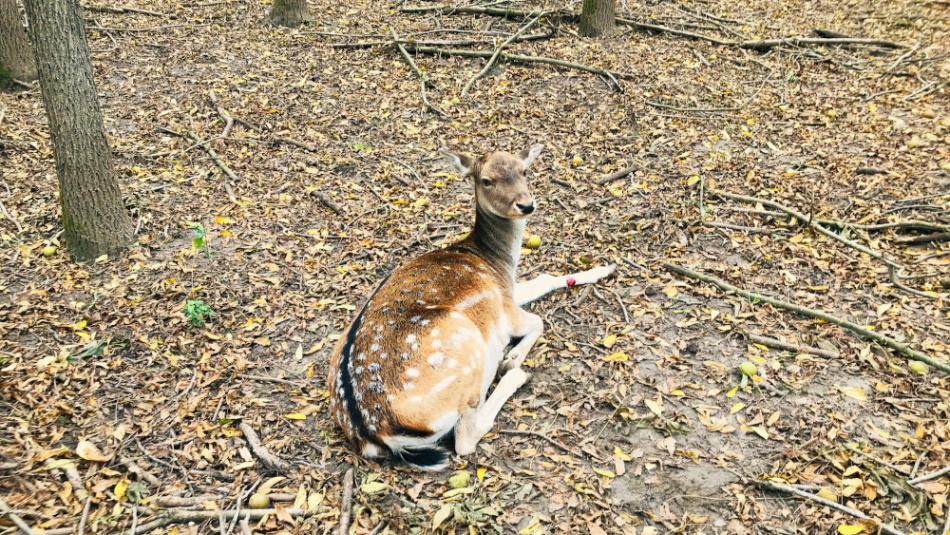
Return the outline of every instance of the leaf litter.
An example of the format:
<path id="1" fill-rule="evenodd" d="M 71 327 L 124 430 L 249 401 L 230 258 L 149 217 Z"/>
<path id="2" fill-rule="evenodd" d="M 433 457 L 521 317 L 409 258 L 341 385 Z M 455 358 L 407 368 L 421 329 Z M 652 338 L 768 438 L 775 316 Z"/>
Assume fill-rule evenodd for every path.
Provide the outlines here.
<path id="1" fill-rule="evenodd" d="M 830 325 L 740 299 L 656 268 L 660 260 L 689 265 L 747 287 L 849 318 L 947 362 L 948 242 L 900 243 L 918 233 L 864 227 L 918 220 L 947 225 L 950 160 L 948 32 L 939 2 L 818 4 L 806 12 L 792 2 L 621 3 L 621 12 L 640 21 L 733 39 L 810 34 L 815 27 L 912 44 L 908 50 L 782 46 L 765 55 L 623 26 L 604 40 L 579 40 L 566 22 L 552 38 L 508 44 L 506 51 L 552 57 L 634 74 L 621 93 L 587 73 L 500 62 L 461 99 L 461 87 L 483 67 L 479 60 L 422 55 L 415 59 L 431 83 L 426 96 L 446 117 L 425 108 L 415 73 L 387 46 L 338 50 L 330 44 L 388 35 L 387 27 L 446 40 L 474 32 L 490 40 L 517 32 L 520 22 L 465 14 L 411 14 L 377 4 L 311 2 L 316 21 L 295 31 L 270 27 L 264 2 L 211 2 L 176 5 L 140 0 L 127 7 L 158 13 L 86 11 L 90 49 L 118 174 L 137 226 L 136 245 L 123 258 L 74 265 L 60 247 L 56 183 L 38 90 L 2 94 L 3 217 L 0 221 L 0 378 L 2 382 L 0 487 L 6 502 L 37 529 L 73 531 L 82 516 L 88 532 L 124 531 L 192 511 L 196 522 L 160 528 L 201 533 L 235 529 L 239 519 L 218 511 L 252 510 L 255 531 L 295 533 L 336 530 L 344 505 L 343 472 L 355 465 L 351 532 L 688 533 L 816 532 L 873 533 L 881 520 L 910 533 L 937 533 L 948 517 L 946 474 L 911 485 L 907 481 L 947 467 L 950 412 L 947 377 Z M 548 147 L 532 180 L 543 206 L 527 228 L 536 239 L 523 256 L 522 273 L 564 273 L 611 261 L 621 264 L 617 277 L 595 288 L 557 293 L 531 307 L 546 319 L 546 333 L 528 359 L 533 381 L 512 399 L 478 452 L 443 474 L 423 474 L 355 457 L 327 418 L 326 357 L 352 313 L 378 279 L 410 256 L 457 239 L 468 230 L 472 200 L 469 186 L 437 162 L 438 148 L 517 150 L 540 140 Z M 913 269 L 903 283 L 927 296 L 899 290 L 882 262 L 812 231 L 805 221 L 713 197 L 712 189 L 776 199 L 813 217 L 850 222 L 836 231 Z M 756 481 L 779 481 L 863 513 L 873 520 L 761 488 Z M 751 334 L 840 354 L 836 359 L 749 342 Z M 260 461 L 261 450 L 291 464 L 279 476 Z M 256 451 L 240 425 L 254 428 L 264 449 Z M 596 180 L 638 163 L 618 180 Z M 216 154 L 234 174 L 225 174 L 209 154 Z M 234 119 L 228 133 L 218 106 Z"/>

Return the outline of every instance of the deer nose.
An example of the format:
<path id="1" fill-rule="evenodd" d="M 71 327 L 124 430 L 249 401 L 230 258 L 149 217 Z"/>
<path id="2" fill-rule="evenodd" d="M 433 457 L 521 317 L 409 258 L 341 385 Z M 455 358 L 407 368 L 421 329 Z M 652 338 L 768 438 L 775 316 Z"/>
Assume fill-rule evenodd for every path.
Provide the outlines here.
<path id="1" fill-rule="evenodd" d="M 524 204 L 516 203 L 515 206 L 520 212 L 520 213 L 524 215 L 528 215 L 532 213 L 535 209 L 535 203 L 533 199 L 528 203 Z"/>

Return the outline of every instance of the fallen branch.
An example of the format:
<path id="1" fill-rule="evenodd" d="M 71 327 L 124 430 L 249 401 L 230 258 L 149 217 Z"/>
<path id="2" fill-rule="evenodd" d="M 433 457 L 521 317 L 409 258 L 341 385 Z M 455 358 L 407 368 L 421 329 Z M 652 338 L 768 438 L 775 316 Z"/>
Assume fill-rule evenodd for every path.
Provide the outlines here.
<path id="1" fill-rule="evenodd" d="M 799 46 L 818 45 L 816 46 L 855 45 L 875 46 L 894 49 L 905 48 L 905 45 L 900 44 L 889 41 L 876 39 L 856 38 L 813 38 L 792 37 L 773 39 L 744 41 L 738 44 L 741 48 L 750 49 L 758 51 L 767 51 L 782 45 Z"/>
<path id="2" fill-rule="evenodd" d="M 317 196 L 321 203 L 338 215 L 345 215 L 345 212 L 324 192 L 318 192 Z"/>
<path id="3" fill-rule="evenodd" d="M 668 270 L 693 279 L 713 284 L 723 290 L 748 299 L 755 304 L 762 302 L 770 304 L 778 308 L 825 321 L 842 327 L 863 338 L 868 339 L 890 348 L 909 359 L 923 362 L 950 375 L 950 364 L 936 360 L 925 354 L 882 334 L 867 329 L 850 321 L 838 318 L 823 311 L 807 308 L 758 293 L 741 289 L 713 276 L 700 273 L 669 263 L 662 263 L 663 267 Z"/>
<path id="4" fill-rule="evenodd" d="M 202 148 L 209 156 L 215 164 L 227 177 L 235 181 L 239 181 L 238 177 L 227 165 L 210 145 L 210 141 L 201 139 L 191 132 L 181 133 L 174 130 L 163 127 L 157 127 L 158 130 L 169 134 L 190 140 L 195 144 L 192 146 Z M 236 203 L 237 201 L 230 184 L 226 178 L 223 182 L 230 202 Z"/>
<path id="5" fill-rule="evenodd" d="M 738 225 L 713 221 L 703 221 L 700 223 L 704 226 L 727 229 L 756 234 L 770 234 L 788 232 L 786 229 L 770 229 L 755 227 Z"/>
<path id="6" fill-rule="evenodd" d="M 876 462 L 891 469 L 892 470 L 903 475 L 908 476 L 910 472 L 909 470 L 898 466 L 885 460 L 863 451 L 856 447 L 849 445 L 845 445 L 845 448 L 854 453 Z"/>
<path id="7" fill-rule="evenodd" d="M 25 535 L 34 535 L 34 531 L 30 527 L 23 519 L 13 512 L 13 511 L 5 501 L 0 496 L 0 514 L 6 515 Z"/>
<path id="8" fill-rule="evenodd" d="M 12 222 L 17 229 L 17 233 L 22 233 L 23 229 L 21 225 L 8 211 L 5 205 L 0 200 L 0 211 L 6 218 Z"/>
<path id="9" fill-rule="evenodd" d="M 123 7 L 94 6 L 84 5 L 81 8 L 86 11 L 111 13 L 118 14 L 138 14 L 159 17 L 169 17 L 169 14 L 137 8 L 121 6 Z"/>
<path id="10" fill-rule="evenodd" d="M 871 521 L 879 525 L 881 532 L 890 535 L 904 535 L 903 532 L 888 526 L 882 522 L 867 515 L 860 511 L 802 490 L 788 485 L 767 481 L 757 481 L 754 483 L 758 486 L 767 488 L 771 490 L 788 493 L 845 513 L 857 518 Z"/>
<path id="11" fill-rule="evenodd" d="M 86 498 L 81 515 L 80 521 L 77 530 L 77 535 L 84 535 L 86 523 L 87 523 L 91 507 L 91 496 Z"/>
<path id="12" fill-rule="evenodd" d="M 467 96 L 468 92 L 474 83 L 486 75 L 493 66 L 504 48 L 537 22 L 543 14 L 543 13 L 531 19 L 525 24 L 515 33 L 497 46 L 492 56 L 486 63 L 484 67 L 466 83 L 461 92 L 463 98 Z"/>
<path id="13" fill-rule="evenodd" d="M 563 452 L 578 457 L 583 457 L 576 452 L 572 450 L 560 442 L 542 433 L 533 431 L 509 429 L 503 429 L 498 431 L 499 434 L 516 435 L 534 437 L 539 438 L 547 442 Z M 592 452 L 580 450 L 585 454 L 592 459 L 599 462 L 603 462 L 603 459 Z"/>
<path id="14" fill-rule="evenodd" d="M 182 510 L 170 510 L 160 513 L 158 518 L 141 525 L 135 530 L 131 532 L 133 535 L 144 534 L 163 527 L 171 525 L 192 522 L 200 523 L 209 520 L 231 520 L 237 517 L 257 520 L 270 515 L 285 514 L 302 519 L 314 513 L 292 508 L 280 511 L 276 509 L 254 509 L 206 511 Z"/>
<path id="15" fill-rule="evenodd" d="M 940 294 L 936 292 L 926 292 L 914 289 L 900 282 L 900 278 L 904 278 L 901 271 L 890 266 L 888 266 L 889 278 L 890 282 L 895 288 L 920 297 L 924 297 L 932 299 L 940 299 Z"/>
<path id="16" fill-rule="evenodd" d="M 430 82 L 425 72 L 420 69 L 401 41 L 395 30 L 390 25 L 389 31 L 393 38 L 392 43 L 396 46 L 406 63 L 410 66 L 420 79 L 421 93 L 421 98 L 426 108 L 441 117 L 446 118 L 450 117 L 440 109 L 431 104 L 427 96 L 427 87 L 430 86 Z"/>
<path id="17" fill-rule="evenodd" d="M 351 466 L 344 474 L 343 486 L 341 499 L 340 518 L 338 529 L 338 535 L 348 535 L 352 512 L 352 506 L 354 487 L 354 470 Z"/>
<path id="18" fill-rule="evenodd" d="M 896 239 L 895 242 L 901 244 L 916 244 L 947 241 L 950 240 L 950 231 L 946 232 L 941 232 L 924 235 Z"/>
<path id="19" fill-rule="evenodd" d="M 751 333 L 744 334 L 751 342 L 763 345 L 768 347 L 790 351 L 803 354 L 811 354 L 828 358 L 837 358 L 841 355 L 836 352 L 808 346 L 803 346 L 785 342 L 780 340 Z"/>
<path id="20" fill-rule="evenodd" d="M 945 232 L 950 233 L 950 225 L 944 225 L 925 221 L 915 220 L 909 220 L 885 223 L 869 224 L 859 224 L 834 220 L 819 219 L 818 222 L 824 225 L 845 229 L 850 228 L 872 232 L 876 231 L 892 229 L 931 231 Z"/>
<path id="21" fill-rule="evenodd" d="M 286 471 L 290 469 L 290 464 L 271 453 L 261 442 L 256 432 L 245 422 L 241 422 L 240 428 L 246 439 L 252 451 L 261 461 L 267 468 L 277 471 Z"/>
<path id="22" fill-rule="evenodd" d="M 548 57 L 516 54 L 505 52 L 501 52 L 498 57 L 508 61 L 527 64 L 544 64 L 596 74 L 610 79 L 618 90 L 622 89 L 615 79 L 632 79 L 633 75 L 566 61 Z M 473 58 L 491 58 L 495 51 L 452 49 L 446 49 L 434 47 L 408 45 L 414 52 L 426 54 L 455 56 Z"/>
<path id="23" fill-rule="evenodd" d="M 399 44 L 412 44 L 420 46 L 468 46 L 489 45 L 494 43 L 495 41 L 480 39 L 482 40 L 423 40 L 401 39 Z M 376 40 L 374 41 L 362 41 L 350 43 L 345 42 L 329 44 L 330 48 L 342 49 L 355 48 L 368 48 L 382 46 L 389 46 L 393 44 L 393 40 Z M 552 38 L 555 34 L 554 30 L 544 33 L 526 35 L 515 38 L 510 42 L 524 42 Z"/>
<path id="24" fill-rule="evenodd" d="M 679 112 L 700 112 L 715 113 L 732 112 L 740 109 L 737 107 L 721 107 L 707 108 L 687 107 L 685 108 L 659 102 L 650 101 L 646 101 L 647 104 L 651 106 L 663 109 L 667 109 Z"/>
<path id="25" fill-rule="evenodd" d="M 594 182 L 598 185 L 604 185 L 615 181 L 624 178 L 639 168 L 639 164 L 634 164 L 625 168 L 600 178 Z"/>
<path id="26" fill-rule="evenodd" d="M 211 103 L 215 108 L 220 117 L 225 121 L 225 127 L 220 137 L 227 137 L 234 125 L 234 119 L 227 110 L 220 106 L 217 100 L 213 90 L 209 90 L 208 93 L 209 99 Z"/>
<path id="27" fill-rule="evenodd" d="M 161 481 L 155 476 L 141 467 L 134 460 L 123 457 L 119 460 L 129 471 L 131 473 L 136 475 L 139 479 L 143 479 L 152 485 L 157 487 L 161 485 Z"/>
<path id="28" fill-rule="evenodd" d="M 881 253 L 851 240 L 826 228 L 817 220 L 799 211 L 777 202 L 761 198 L 737 194 L 713 189 L 712 193 L 723 198 L 767 206 L 781 211 L 796 218 L 801 222 L 809 226 L 820 233 L 882 261 L 887 265 L 900 269 L 904 266 Z"/>
<path id="29" fill-rule="evenodd" d="M 908 484 L 912 485 L 916 485 L 923 482 L 935 479 L 942 476 L 946 474 L 950 474 L 950 465 L 938 470 L 918 477 L 914 479 L 909 480 Z"/>

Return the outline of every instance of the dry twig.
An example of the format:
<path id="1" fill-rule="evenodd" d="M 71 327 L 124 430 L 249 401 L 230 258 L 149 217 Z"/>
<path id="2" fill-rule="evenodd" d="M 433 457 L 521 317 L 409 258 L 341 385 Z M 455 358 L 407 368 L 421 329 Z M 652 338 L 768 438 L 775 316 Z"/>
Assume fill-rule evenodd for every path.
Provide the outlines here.
<path id="1" fill-rule="evenodd" d="M 791 494 L 814 502 L 848 514 L 854 517 L 864 520 L 868 520 L 879 524 L 882 533 L 890 535 L 904 535 L 902 532 L 883 523 L 878 520 L 868 516 L 862 512 L 855 509 L 821 497 L 816 495 L 788 485 L 769 481 L 756 481 L 755 484 L 762 487 Z"/>
<path id="2" fill-rule="evenodd" d="M 253 452 L 262 462 L 267 467 L 276 471 L 286 471 L 290 469 L 290 464 L 271 453 L 261 442 L 256 432 L 245 422 L 241 422 L 240 428 Z"/>
<path id="3" fill-rule="evenodd" d="M 349 467 L 344 475 L 343 486 L 341 499 L 340 518 L 338 529 L 338 535 L 348 535 L 350 523 L 352 512 L 352 506 L 354 487 L 354 468 Z"/>
<path id="4" fill-rule="evenodd" d="M 504 48 L 520 36 L 538 21 L 543 14 L 542 13 L 531 19 L 525 24 L 515 33 L 496 47 L 494 54 L 489 59 L 483 68 L 466 83 L 461 92 L 461 97 L 466 97 L 470 89 L 475 82 L 486 75 L 493 66 Z"/>
<path id="5" fill-rule="evenodd" d="M 791 351 L 796 353 L 811 354 L 828 358 L 837 358 L 841 355 L 836 352 L 808 346 L 803 346 L 785 342 L 780 340 L 751 333 L 745 335 L 751 342 L 760 344 L 769 347 Z"/>
<path id="6" fill-rule="evenodd" d="M 185 510 L 168 510 L 159 514 L 158 518 L 140 526 L 130 533 L 137 535 L 147 533 L 166 526 L 190 522 L 201 522 L 209 520 L 231 520 L 237 516 L 254 520 L 271 515 L 277 515 L 279 511 L 275 509 L 248 509 L 244 510 L 229 510 L 207 511 Z M 286 514 L 298 518 L 304 518 L 313 513 L 298 509 L 291 508 L 282 510 Z"/>
<path id="7" fill-rule="evenodd" d="M 946 474 L 950 474 L 950 465 L 943 468 L 927 474 L 925 474 L 914 479 L 909 480 L 908 484 L 912 485 L 916 485 L 923 482 L 935 479 L 942 476 Z"/>
<path id="8" fill-rule="evenodd" d="M 25 521 L 16 514 L 13 511 L 5 501 L 0 496 L 0 514 L 6 515 L 25 535 L 34 535 L 33 531 Z"/>

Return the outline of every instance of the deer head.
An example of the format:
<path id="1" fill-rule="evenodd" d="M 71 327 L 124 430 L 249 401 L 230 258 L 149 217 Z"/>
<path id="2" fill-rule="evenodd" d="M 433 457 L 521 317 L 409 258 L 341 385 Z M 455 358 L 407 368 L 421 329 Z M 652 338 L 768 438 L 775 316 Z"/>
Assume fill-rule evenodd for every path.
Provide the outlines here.
<path id="1" fill-rule="evenodd" d="M 478 206 L 496 216 L 513 220 L 521 219 L 533 212 L 536 207 L 535 200 L 528 187 L 525 173 L 543 148 L 543 145 L 536 145 L 515 155 L 504 151 L 497 151 L 486 154 L 477 159 L 462 153 L 445 152 L 449 160 L 461 176 L 468 176 L 473 179 Z"/>

